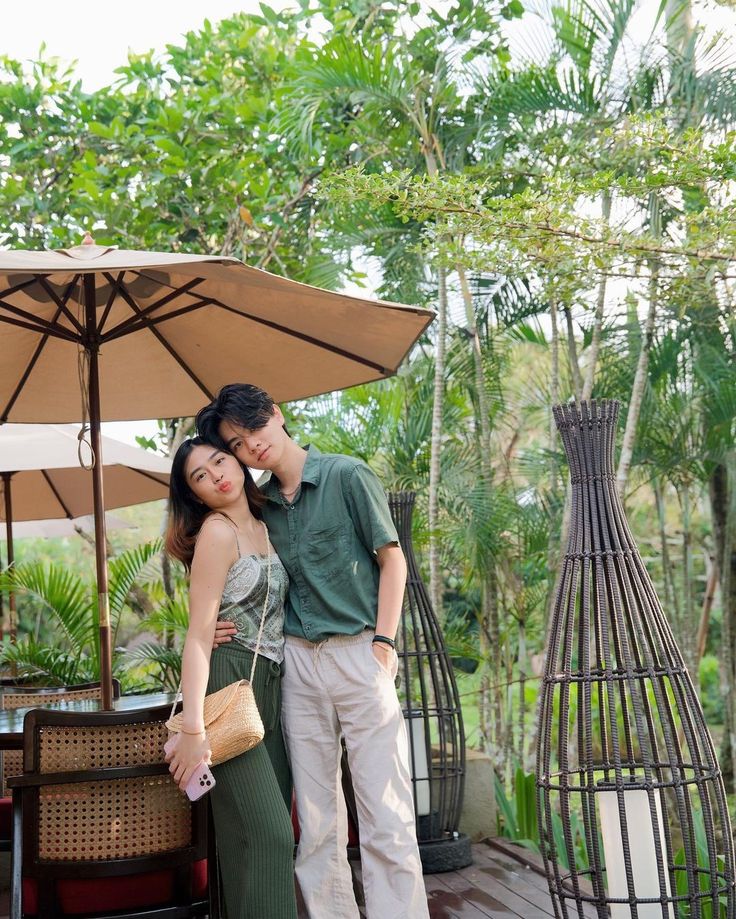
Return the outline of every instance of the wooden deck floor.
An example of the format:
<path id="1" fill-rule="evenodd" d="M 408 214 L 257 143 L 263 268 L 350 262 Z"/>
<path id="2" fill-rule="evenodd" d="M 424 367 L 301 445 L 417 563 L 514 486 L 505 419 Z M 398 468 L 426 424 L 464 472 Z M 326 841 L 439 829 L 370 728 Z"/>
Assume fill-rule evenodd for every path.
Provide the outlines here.
<path id="1" fill-rule="evenodd" d="M 491 845 L 481 843 L 473 846 L 474 863 L 469 867 L 456 872 L 425 877 L 431 919 L 477 919 L 522 917 L 526 919 L 549 919 L 554 913 L 545 877 Z"/>
<path id="2" fill-rule="evenodd" d="M 548 919 L 555 916 L 544 876 L 513 857 L 514 848 L 504 842 L 497 845 L 491 842 L 473 844 L 474 865 L 460 871 L 425 876 L 430 919 L 516 919 Z M 3 877 L 0 886 L 4 888 L 0 894 L 0 919 L 8 919 L 7 879 Z M 362 895 L 359 866 L 354 866 L 357 897 Z M 518 853 L 525 857 L 524 849 Z M 6 861 L 1 867 L 8 867 Z"/>
<path id="3" fill-rule="evenodd" d="M 473 865 L 460 871 L 424 876 L 431 919 L 515 919 L 550 919 L 554 913 L 545 878 L 541 872 L 541 863 L 526 851 L 500 841 L 473 844 Z M 360 903 L 362 895 L 359 865 L 353 865 L 356 894 Z M 306 913 L 300 913 L 300 917 L 306 917 Z M 361 908 L 361 917 L 366 915 Z"/>

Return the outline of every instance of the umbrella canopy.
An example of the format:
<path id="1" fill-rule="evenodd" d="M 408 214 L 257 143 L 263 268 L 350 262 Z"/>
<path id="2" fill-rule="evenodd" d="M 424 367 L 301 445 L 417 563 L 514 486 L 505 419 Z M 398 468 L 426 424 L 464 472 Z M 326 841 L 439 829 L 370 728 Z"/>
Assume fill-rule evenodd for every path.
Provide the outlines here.
<path id="1" fill-rule="evenodd" d="M 128 251 L 95 245 L 88 235 L 81 246 L 52 252 L 0 251 L 0 422 L 57 422 L 90 419 L 92 448 L 97 459 L 93 479 L 103 707 L 112 707 L 112 685 L 100 421 L 191 415 L 225 383 L 242 380 L 259 383 L 279 401 L 293 400 L 393 375 L 415 341 L 435 316 L 431 311 L 325 291 L 284 279 L 224 257 Z"/>
<path id="2" fill-rule="evenodd" d="M 84 244 L 68 251 L 0 251 L 0 319 L 5 325 L 0 343 L 0 421 L 39 422 L 79 421 L 82 417 L 76 344 L 97 346 L 100 356 L 100 404 L 102 421 L 191 416 L 225 384 L 240 380 L 258 383 L 278 401 L 292 400 L 391 376 L 434 315 L 430 311 L 330 292 L 284 279 L 229 258 L 116 250 Z M 86 312 L 88 295 L 91 315 Z"/>
<path id="3" fill-rule="evenodd" d="M 4 491 L 4 483 L 7 477 L 12 489 L 12 521 L 28 521 L 55 518 L 73 519 L 93 512 L 92 470 L 81 467 L 78 453 L 80 428 L 75 425 L 10 424 L 0 426 L 0 496 Z M 103 436 L 101 440 L 105 480 L 105 508 L 109 509 L 138 504 L 167 497 L 171 460 L 140 448 Z M 81 444 L 81 458 L 86 464 L 91 457 L 89 446 Z M 0 520 L 5 520 L 5 502 L 0 500 Z"/>
<path id="4" fill-rule="evenodd" d="M 16 521 L 38 521 L 47 518 L 62 518 L 70 533 L 75 529 L 69 522 L 78 517 L 93 512 L 93 470 L 80 465 L 80 460 L 87 465 L 91 459 L 90 447 L 84 442 L 80 442 L 80 429 L 77 425 L 11 424 L 0 426 L 0 520 L 5 522 L 8 565 L 14 562 L 13 540 L 16 534 Z M 171 460 L 107 437 L 100 437 L 104 457 L 106 485 L 103 507 L 114 508 L 143 503 L 167 497 Z M 15 634 L 15 598 L 11 593 L 9 605 L 9 631 L 12 638 Z"/>
<path id="5" fill-rule="evenodd" d="M 15 522 L 13 526 L 13 536 L 15 540 L 30 538 L 42 539 L 61 538 L 78 535 L 80 531 L 85 534 L 94 534 L 94 520 L 93 515 L 86 515 L 78 518 L 70 519 L 63 518 Z M 106 518 L 106 530 L 118 530 L 135 529 L 136 525 L 109 513 L 105 515 Z"/>

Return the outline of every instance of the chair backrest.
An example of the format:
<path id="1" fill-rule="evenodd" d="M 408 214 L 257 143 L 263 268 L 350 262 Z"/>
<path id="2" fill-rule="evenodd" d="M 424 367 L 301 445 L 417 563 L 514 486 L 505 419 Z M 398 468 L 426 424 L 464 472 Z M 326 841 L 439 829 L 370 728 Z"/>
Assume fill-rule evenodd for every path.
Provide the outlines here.
<path id="1" fill-rule="evenodd" d="M 47 686 L 30 686 L 24 685 L 4 686 L 0 687 L 0 708 L 7 710 L 67 701 L 73 701 L 87 699 L 101 699 L 101 682 L 89 682 L 87 683 L 59 687 Z M 120 698 L 120 684 L 118 680 L 113 680 L 113 698 Z"/>
<path id="2" fill-rule="evenodd" d="M 101 699 L 101 682 L 88 682 L 88 683 L 57 687 L 49 687 L 20 685 L 4 686 L 0 687 L 0 709 L 9 710 L 53 703 L 89 699 Z M 7 777 L 22 773 L 23 751 L 8 750 L 2 752 L 2 781 L 1 796 L 8 797 Z M 113 698 L 120 698 L 120 684 L 118 680 L 113 680 Z"/>
<path id="3" fill-rule="evenodd" d="M 207 854 L 207 799 L 192 804 L 179 791 L 163 762 L 163 746 L 168 735 L 164 724 L 170 713 L 168 705 L 152 709 L 126 712 L 80 713 L 40 708 L 27 713 L 24 724 L 23 776 L 14 782 L 14 810 L 22 806 L 21 839 L 13 838 L 13 902 L 19 901 L 22 888 L 26 899 L 23 915 L 64 915 L 79 898 L 79 885 L 106 878 L 117 887 L 106 890 L 110 898 L 86 902 L 86 910 L 99 915 L 126 907 L 132 915 L 148 916 L 148 910 L 165 909 L 166 900 L 178 901 L 177 909 L 190 908 L 188 915 L 203 915 L 208 910 L 201 873 Z M 131 875 L 160 877 L 156 884 L 135 880 Z"/>

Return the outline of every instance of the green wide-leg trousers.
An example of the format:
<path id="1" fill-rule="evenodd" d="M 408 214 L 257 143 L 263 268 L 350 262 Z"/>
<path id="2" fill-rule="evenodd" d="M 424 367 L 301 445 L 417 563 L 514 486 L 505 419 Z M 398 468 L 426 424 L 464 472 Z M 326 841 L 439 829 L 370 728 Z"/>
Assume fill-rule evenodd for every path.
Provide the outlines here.
<path id="1" fill-rule="evenodd" d="M 297 919 L 295 895 L 293 859 L 294 840 L 290 816 L 291 796 L 290 773 L 281 728 L 281 667 L 269 659 L 259 656 L 253 683 L 254 694 L 265 728 L 265 740 L 248 752 L 212 768 L 216 783 L 210 795 L 226 919 Z M 237 680 L 249 678 L 253 653 L 233 642 L 212 651 L 208 692 L 213 692 Z"/>

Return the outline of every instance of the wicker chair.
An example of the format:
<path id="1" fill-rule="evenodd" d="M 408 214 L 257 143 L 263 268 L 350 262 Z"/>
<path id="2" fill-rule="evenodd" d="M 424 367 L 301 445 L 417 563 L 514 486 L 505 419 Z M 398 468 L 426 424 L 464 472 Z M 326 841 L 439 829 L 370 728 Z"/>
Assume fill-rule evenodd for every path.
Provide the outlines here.
<path id="1" fill-rule="evenodd" d="M 162 758 L 169 706 L 130 712 L 79 713 L 48 709 L 35 709 L 26 715 L 24 725 L 23 774 L 8 780 L 13 793 L 13 837 L 11 865 L 11 919 L 109 915 L 121 919 L 180 919 L 211 915 L 207 891 L 207 799 L 191 804 L 177 789 Z"/>
<path id="2" fill-rule="evenodd" d="M 101 684 L 96 682 L 60 687 L 42 687 L 35 685 L 27 685 L 14 680 L 0 681 L 0 709 L 7 710 L 81 699 L 101 699 Z M 5 750 L 0 752 L 0 852 L 10 851 L 12 827 L 12 801 L 7 784 L 7 777 L 23 773 L 23 750 Z M 120 694 L 120 681 L 113 680 L 113 698 L 118 698 Z"/>
<path id="3" fill-rule="evenodd" d="M 89 683 L 58 687 L 45 687 L 21 685 L 5 685 L 0 688 L 0 709 L 7 710 L 66 702 L 85 699 L 96 700 L 101 699 L 101 685 L 98 681 Z M 8 835 L 2 813 L 3 809 L 7 806 L 8 816 L 11 808 L 7 780 L 8 776 L 20 774 L 23 770 L 23 752 L 19 750 L 7 750 L 2 752 L 2 798 L 0 798 L 0 851 L 7 850 L 9 846 L 2 845 Z M 120 698 L 120 682 L 113 679 L 113 698 Z M 6 805 L 3 799 L 8 800 Z"/>

